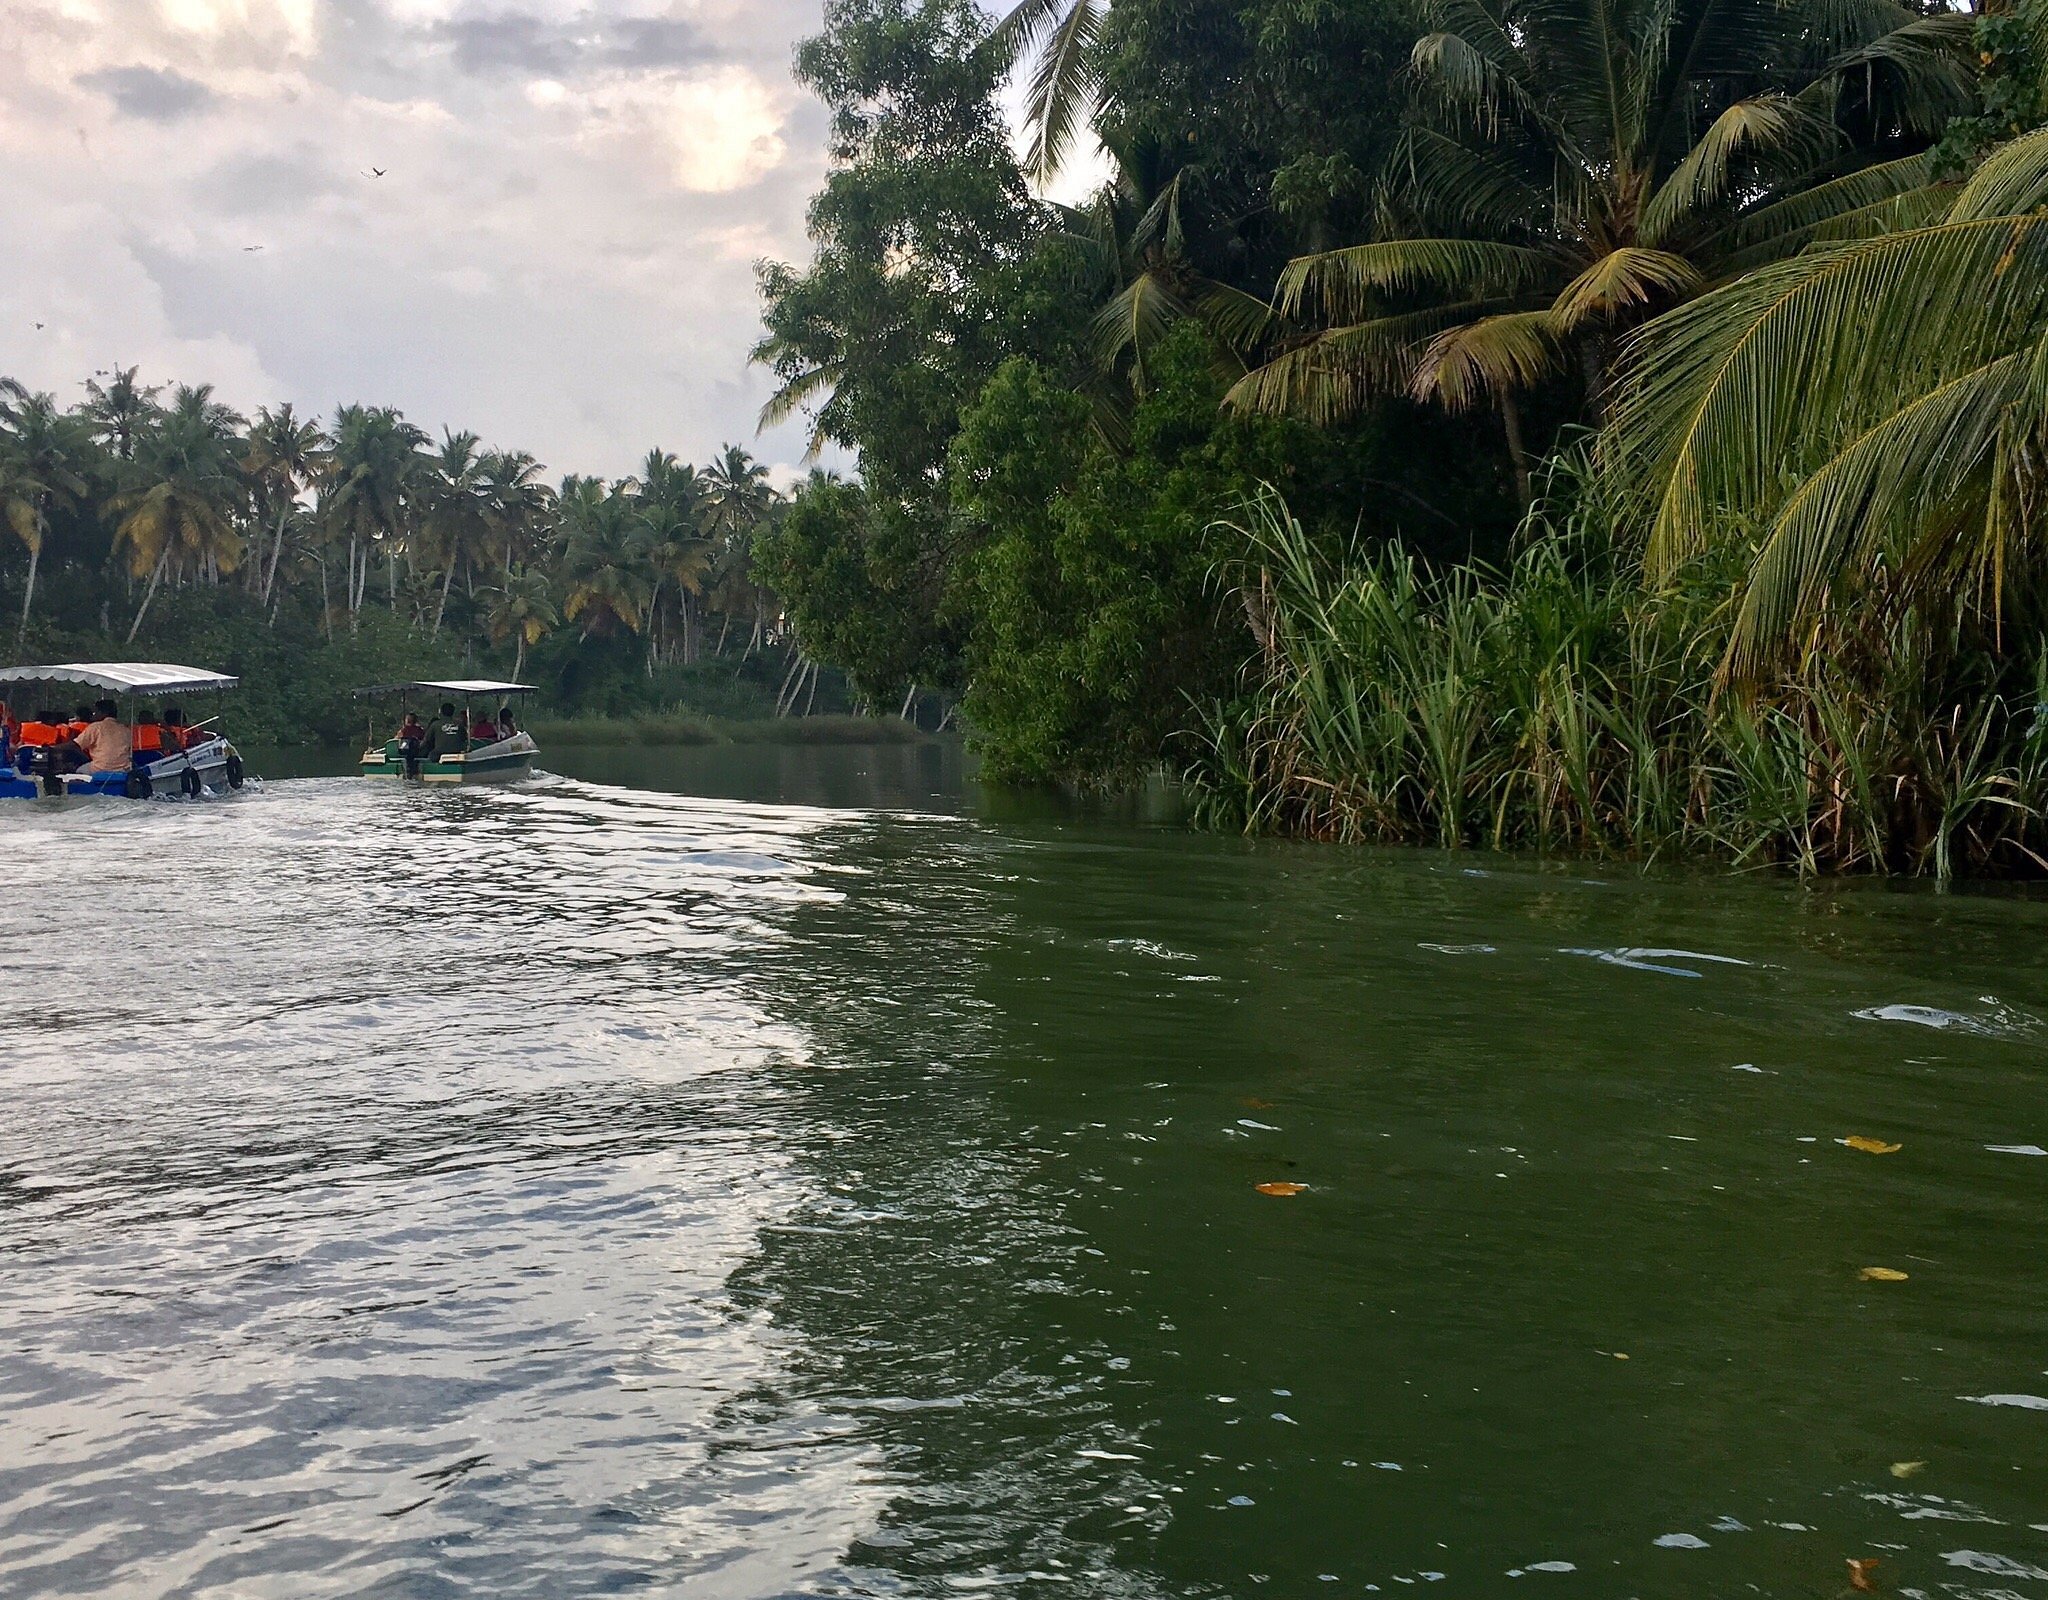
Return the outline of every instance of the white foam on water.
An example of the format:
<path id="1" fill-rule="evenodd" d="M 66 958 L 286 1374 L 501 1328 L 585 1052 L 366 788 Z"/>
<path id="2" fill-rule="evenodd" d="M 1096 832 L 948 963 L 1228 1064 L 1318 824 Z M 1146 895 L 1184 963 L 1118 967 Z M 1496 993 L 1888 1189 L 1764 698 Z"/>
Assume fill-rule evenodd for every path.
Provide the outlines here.
<path id="1" fill-rule="evenodd" d="M 2037 1144 L 2016 1144 L 2012 1145 L 1985 1145 L 1985 1149 L 1990 1152 L 2036 1157 L 2048 1157 L 2048 1150 Z"/>
<path id="2" fill-rule="evenodd" d="M 1489 944 L 1478 943 L 1466 944 L 1453 944 L 1422 941 L 1418 943 L 1418 948 L 1450 955 L 1481 954 L 1497 953 L 1497 947 Z"/>
<path id="3" fill-rule="evenodd" d="M 1972 1403 L 1995 1407 L 2006 1407 L 2030 1410 L 2048 1411 L 2048 1397 L 2022 1393 L 2000 1393 L 1975 1396 L 1958 1396 L 1959 1399 Z"/>
<path id="4" fill-rule="evenodd" d="M 1652 1541 L 1657 1547 L 1679 1549 L 1704 1549 L 1709 1547 L 1708 1542 L 1691 1533 L 1671 1533 L 1657 1537 Z"/>
<path id="5" fill-rule="evenodd" d="M 2048 1580 L 2048 1569 L 1993 1553 L 1963 1550 L 1942 1553 L 1942 1559 L 1951 1566 L 1986 1575 L 2034 1580 Z"/>
<path id="6" fill-rule="evenodd" d="M 1903 1023 L 1943 1031 L 1953 1031 L 1985 1037 L 2020 1037 L 2036 1031 L 2036 1019 L 1997 1004 L 1992 997 L 1985 997 L 1995 1007 L 1990 1013 L 1974 1015 L 1936 1007 L 1908 1004 L 1890 1004 L 1862 1008 L 1851 1013 L 1857 1019 Z"/>
<path id="7" fill-rule="evenodd" d="M 1690 978 L 1701 978 L 1704 974 L 1692 968 L 1670 964 L 1680 960 L 1746 967 L 1752 963 L 1738 958 L 1668 947 L 1622 947 L 1610 949 L 1565 947 L 1559 953 L 1583 956 L 1624 968 Z"/>

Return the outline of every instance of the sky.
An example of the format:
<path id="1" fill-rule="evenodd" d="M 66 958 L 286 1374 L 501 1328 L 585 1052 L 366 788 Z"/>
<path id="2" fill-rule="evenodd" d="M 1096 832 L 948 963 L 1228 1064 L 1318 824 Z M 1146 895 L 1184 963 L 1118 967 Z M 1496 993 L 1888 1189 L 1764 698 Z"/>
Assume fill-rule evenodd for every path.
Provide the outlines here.
<path id="1" fill-rule="evenodd" d="M 240 409 L 288 399 L 323 417 L 344 401 L 395 405 L 424 429 L 470 428 L 490 446 L 530 449 L 551 471 L 623 475 L 654 445 L 699 462 L 730 440 L 795 477 L 804 444 L 799 424 L 755 436 L 756 415 L 772 384 L 746 357 L 760 330 L 753 267 L 761 257 L 804 260 L 803 206 L 824 172 L 824 111 L 789 78 L 793 44 L 819 25 L 820 0 L 0 0 L 0 372 L 73 402 L 93 372 L 138 364 L 145 380 L 207 382 Z"/>

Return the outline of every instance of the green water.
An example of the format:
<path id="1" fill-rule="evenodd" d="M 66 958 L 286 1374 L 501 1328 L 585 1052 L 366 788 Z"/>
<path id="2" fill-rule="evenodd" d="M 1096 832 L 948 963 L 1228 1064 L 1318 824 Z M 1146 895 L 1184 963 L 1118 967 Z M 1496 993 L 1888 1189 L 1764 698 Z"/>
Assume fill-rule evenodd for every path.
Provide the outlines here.
<path id="1" fill-rule="evenodd" d="M 1835 1596 L 1864 1557 L 1887 1593 L 1956 1596 L 2048 1595 L 2047 907 L 2022 895 L 1946 895 L 1245 842 L 1004 808 L 948 774 L 825 750 L 774 793 L 711 799 L 568 776 L 465 792 L 287 781 L 212 808 L 42 810 L 23 823 L 46 870 L 87 866 L 198 887 L 168 940 L 114 918 L 90 948 L 18 922 L 0 952 L 43 996 L 140 995 L 153 1047 L 119 1048 L 124 1022 L 47 1000 L 0 1070 L 13 1117 L 0 1243 L 0 1588 L 24 1593 L 746 1596 L 1523 1594 Z"/>

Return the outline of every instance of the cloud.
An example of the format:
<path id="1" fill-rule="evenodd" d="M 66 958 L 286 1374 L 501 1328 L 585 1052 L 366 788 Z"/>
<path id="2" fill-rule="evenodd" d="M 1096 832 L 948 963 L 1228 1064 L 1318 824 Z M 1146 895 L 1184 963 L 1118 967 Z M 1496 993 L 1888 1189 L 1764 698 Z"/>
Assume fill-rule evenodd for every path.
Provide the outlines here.
<path id="1" fill-rule="evenodd" d="M 349 400 L 394 404 L 426 430 L 473 428 L 494 445 L 532 450 L 553 472 L 625 473 L 653 444 L 700 462 L 726 442 L 742 442 L 767 461 L 796 461 L 804 446 L 800 425 L 755 438 L 755 418 L 773 383 L 747 357 L 760 332 L 753 260 L 805 256 L 804 206 L 824 174 L 825 114 L 786 74 L 792 43 L 819 25 L 817 0 L 0 0 L 0 212 L 21 241 L 0 278 L 0 371 L 71 400 L 95 368 L 139 362 L 148 381 L 210 381 L 240 410 L 288 399 L 312 415 Z M 176 84 L 193 104 L 173 113 Z"/>
<path id="2" fill-rule="evenodd" d="M 81 86 L 106 95 L 122 115 L 154 122 L 174 122 L 214 105 L 217 97 L 205 85 L 172 69 L 138 66 L 106 68 L 81 74 L 74 80 Z"/>
<path id="3" fill-rule="evenodd" d="M 559 78 L 607 68 L 666 69 L 698 65 L 718 59 L 721 52 L 694 23 L 679 17 L 606 17 L 586 11 L 567 21 L 553 22 L 530 12 L 515 12 L 461 16 L 437 25 L 431 33 L 451 46 L 454 63 L 464 72 L 475 74 L 506 73 Z"/>

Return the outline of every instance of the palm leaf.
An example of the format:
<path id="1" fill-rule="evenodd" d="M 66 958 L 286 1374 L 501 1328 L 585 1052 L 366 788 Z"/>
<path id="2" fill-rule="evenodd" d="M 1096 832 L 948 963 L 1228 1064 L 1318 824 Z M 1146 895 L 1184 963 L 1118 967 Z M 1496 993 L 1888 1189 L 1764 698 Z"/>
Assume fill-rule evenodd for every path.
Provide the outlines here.
<path id="1" fill-rule="evenodd" d="M 1523 246 L 1469 239 L 1403 239 L 1364 244 L 1290 260 L 1277 282 L 1276 303 L 1283 316 L 1299 316 L 1306 301 L 1314 298 L 1334 320 L 1357 320 L 1381 294 L 1418 289 L 1449 289 L 1473 296 L 1508 293 L 1558 279 L 1561 263 L 1547 252 Z"/>
<path id="2" fill-rule="evenodd" d="M 1780 155 L 1794 156 L 1810 169 L 1841 139 L 1832 122 L 1784 93 L 1770 92 L 1736 102 L 1722 111 L 1646 203 L 1640 220 L 1643 239 L 1655 244 L 1704 207 L 1724 201 L 1734 189 L 1739 162 Z"/>
<path id="3" fill-rule="evenodd" d="M 1608 252 L 1579 275 L 1558 296 L 1552 306 L 1560 331 L 1571 332 L 1587 321 L 1612 321 L 1664 299 L 1676 299 L 1693 291 L 1700 283 L 1700 272 L 1683 256 L 1641 247 L 1625 247 Z"/>
<path id="4" fill-rule="evenodd" d="M 1410 394 L 1420 401 L 1433 401 L 1451 410 L 1462 410 L 1531 388 L 1553 374 L 1560 363 L 1563 328 L 1551 311 L 1523 311 L 1492 315 L 1446 329 L 1424 347 L 1410 383 Z"/>

